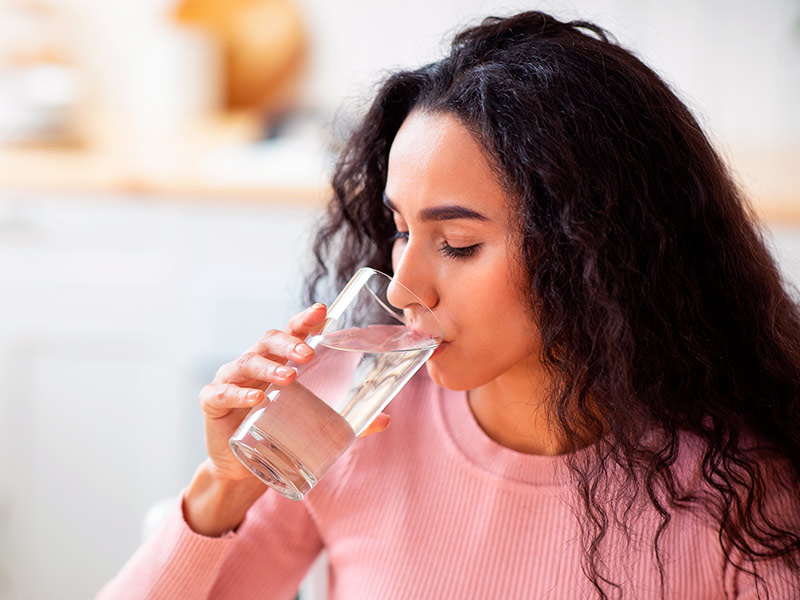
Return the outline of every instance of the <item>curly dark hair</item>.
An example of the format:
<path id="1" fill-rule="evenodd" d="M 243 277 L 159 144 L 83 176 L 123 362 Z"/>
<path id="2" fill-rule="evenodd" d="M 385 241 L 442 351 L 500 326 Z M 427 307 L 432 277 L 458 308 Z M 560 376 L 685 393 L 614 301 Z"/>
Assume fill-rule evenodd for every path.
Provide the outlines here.
<path id="1" fill-rule="evenodd" d="M 580 499 L 585 573 L 602 599 L 619 586 L 603 569 L 602 550 L 606 529 L 616 523 L 624 528 L 635 497 L 646 499 L 661 517 L 653 549 L 665 591 L 660 541 L 675 510 L 702 509 L 718 524 L 719 540 L 729 564 L 757 576 L 760 561 L 782 559 L 800 578 L 800 523 L 778 519 L 767 503 L 776 494 L 800 504 L 800 308 L 767 249 L 751 208 L 690 111 L 655 73 L 598 26 L 584 21 L 561 22 L 541 12 L 527 12 L 506 18 L 491 17 L 455 36 L 449 56 L 421 68 L 390 74 L 342 152 L 332 180 L 333 197 L 314 245 L 315 266 L 307 284 L 307 298 L 319 297 L 323 282 L 339 288 L 356 268 L 367 265 L 391 273 L 392 217 L 382 203 L 390 145 L 410 110 L 447 113 L 458 118 L 480 142 L 510 198 L 511 209 L 523 238 L 521 260 L 527 275 L 524 297 L 536 314 L 543 345 L 541 358 L 555 382 L 550 397 L 552 420 L 565 439 L 601 439 L 587 460 L 569 459 Z M 676 462 L 687 437 L 697 442 L 700 485 L 693 488 L 678 479 Z M 626 480 L 612 499 L 603 496 L 613 472 Z"/>

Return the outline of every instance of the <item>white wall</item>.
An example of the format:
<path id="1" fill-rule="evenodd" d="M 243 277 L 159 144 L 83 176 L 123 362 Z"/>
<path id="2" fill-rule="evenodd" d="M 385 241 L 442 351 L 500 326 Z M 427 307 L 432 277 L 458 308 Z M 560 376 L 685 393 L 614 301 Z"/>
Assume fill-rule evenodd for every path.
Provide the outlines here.
<path id="1" fill-rule="evenodd" d="M 402 2 L 372 2 L 365 0 L 294 0 L 305 16 L 312 42 L 312 62 L 304 96 L 305 103 L 331 114 L 366 102 L 375 83 L 392 68 L 417 66 L 442 56 L 453 33 L 489 14 L 505 15 L 525 9 L 542 9 L 562 18 L 584 18 L 605 27 L 672 83 L 718 140 L 738 145 L 763 143 L 800 144 L 800 46 L 800 1 L 796 0 L 602 0 L 550 0 L 538 2 L 507 2 L 500 0 L 406 0 Z M 157 40 L 166 45 L 177 42 L 154 27 L 158 14 L 167 12 L 176 0 L 115 0 L 50 0 L 78 13 L 87 47 L 83 54 L 108 79 L 110 97 L 124 93 L 134 75 L 144 82 L 148 77 L 120 68 L 119 60 L 142 64 L 145 71 L 153 68 L 152 46 Z M 182 59 L 193 60 L 199 50 L 187 42 Z M 197 81 L 187 80 L 186 85 L 202 86 Z M 191 105 L 191 97 L 179 100 Z"/>
<path id="2" fill-rule="evenodd" d="M 345 100 L 349 102 L 366 97 L 371 86 L 388 68 L 416 66 L 437 58 L 444 52 L 446 42 L 461 25 L 475 22 L 487 14 L 508 14 L 523 9 L 542 9 L 563 18 L 584 18 L 605 27 L 670 81 L 697 112 L 716 136 L 727 141 L 800 141 L 800 3 L 795 0 L 669 0 L 588 0 L 533 2 L 505 2 L 493 0 L 407 0 L 393 3 L 358 0 L 300 0 L 315 42 L 314 62 L 306 98 L 334 110 Z"/>

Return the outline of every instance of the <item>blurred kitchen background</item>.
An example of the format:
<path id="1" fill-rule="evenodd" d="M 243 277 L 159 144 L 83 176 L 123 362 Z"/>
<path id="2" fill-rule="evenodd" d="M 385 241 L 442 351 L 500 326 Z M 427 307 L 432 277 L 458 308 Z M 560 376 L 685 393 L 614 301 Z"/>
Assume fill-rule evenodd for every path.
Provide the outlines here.
<path id="1" fill-rule="evenodd" d="M 179 493 L 204 455 L 197 393 L 222 364 L 235 358 L 268 328 L 281 327 L 300 306 L 299 295 L 311 232 L 327 194 L 327 176 L 345 133 L 367 104 L 376 83 L 393 67 L 412 67 L 439 57 L 453 32 L 484 15 L 534 8 L 598 21 L 660 72 L 695 110 L 749 193 L 789 279 L 800 283 L 800 0 L 619 0 L 515 3 L 469 0 L 370 2 L 359 0 L 0 0 L 0 465 L 0 598 L 8 600 L 83 599 L 92 597 L 139 545 L 148 509 Z M 321 598 L 318 580 L 305 582 L 305 598 Z"/>

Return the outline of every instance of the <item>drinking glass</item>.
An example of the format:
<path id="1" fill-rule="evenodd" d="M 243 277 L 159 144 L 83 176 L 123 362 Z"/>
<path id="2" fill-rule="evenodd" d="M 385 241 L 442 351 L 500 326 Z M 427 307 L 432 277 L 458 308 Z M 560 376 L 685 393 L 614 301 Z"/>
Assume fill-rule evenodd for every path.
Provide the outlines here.
<path id="1" fill-rule="evenodd" d="M 301 500 L 434 352 L 443 339 L 442 327 L 433 312 L 408 289 L 390 276 L 368 267 L 358 270 L 328 309 L 326 319 L 306 336 L 305 342 L 315 350 L 315 356 L 305 365 L 286 363 L 297 370 L 295 381 L 285 386 L 270 385 L 265 391 L 265 399 L 251 410 L 228 443 L 236 457 L 261 480 L 288 498 Z"/>

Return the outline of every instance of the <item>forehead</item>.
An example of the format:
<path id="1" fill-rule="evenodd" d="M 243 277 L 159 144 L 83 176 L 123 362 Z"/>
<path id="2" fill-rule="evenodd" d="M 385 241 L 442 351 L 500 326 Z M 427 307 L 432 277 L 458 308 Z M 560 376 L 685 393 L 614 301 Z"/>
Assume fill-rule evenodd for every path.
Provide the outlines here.
<path id="1" fill-rule="evenodd" d="M 466 206 L 488 216 L 493 220 L 501 220 L 507 213 L 507 197 L 492 168 L 482 147 L 464 125 L 454 116 L 444 113 L 432 113 L 413 111 L 405 120 L 399 130 L 390 149 L 385 193 L 401 213 L 414 212 L 428 206 L 446 203 Z"/>

